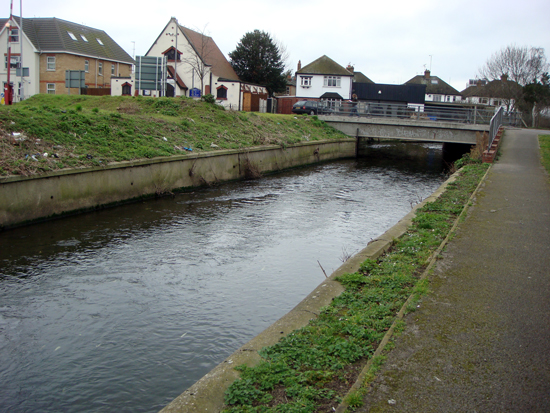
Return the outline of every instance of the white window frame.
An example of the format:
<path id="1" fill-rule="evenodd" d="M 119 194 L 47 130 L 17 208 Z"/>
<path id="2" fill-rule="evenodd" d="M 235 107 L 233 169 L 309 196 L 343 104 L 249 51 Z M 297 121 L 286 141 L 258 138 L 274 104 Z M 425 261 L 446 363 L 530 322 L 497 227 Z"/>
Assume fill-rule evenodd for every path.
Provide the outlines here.
<path id="1" fill-rule="evenodd" d="M 339 76 L 324 76 L 324 86 L 327 87 L 341 87 L 341 77 Z"/>
<path id="2" fill-rule="evenodd" d="M 47 89 L 46 93 L 49 94 L 56 94 L 55 85 L 55 83 L 47 83 Z"/>
<path id="3" fill-rule="evenodd" d="M 11 59 L 10 65 L 10 69 L 15 69 L 20 65 L 21 61 L 21 57 L 19 54 L 15 55 L 13 53 L 10 57 Z M 7 70 L 8 66 L 8 57 L 6 53 L 5 56 L 4 68 Z"/>
<path id="4" fill-rule="evenodd" d="M 98 62 L 98 74 L 99 76 L 103 76 L 103 64 L 102 62 Z"/>
<path id="5" fill-rule="evenodd" d="M 312 83 L 312 76 L 301 76 L 301 86 L 304 87 L 310 87 Z"/>
<path id="6" fill-rule="evenodd" d="M 113 64 L 111 64 L 111 76 L 114 76 L 115 74 L 115 65 Z"/>
<path id="7" fill-rule="evenodd" d="M 56 69 L 56 56 L 47 56 L 47 71 L 55 71 Z"/>
<path id="8" fill-rule="evenodd" d="M 84 63 L 84 69 L 86 73 L 89 73 L 89 60 L 85 60 Z"/>
<path id="9" fill-rule="evenodd" d="M 19 33 L 20 33 L 18 28 L 10 28 L 9 31 L 9 39 L 10 43 L 19 43 Z"/>

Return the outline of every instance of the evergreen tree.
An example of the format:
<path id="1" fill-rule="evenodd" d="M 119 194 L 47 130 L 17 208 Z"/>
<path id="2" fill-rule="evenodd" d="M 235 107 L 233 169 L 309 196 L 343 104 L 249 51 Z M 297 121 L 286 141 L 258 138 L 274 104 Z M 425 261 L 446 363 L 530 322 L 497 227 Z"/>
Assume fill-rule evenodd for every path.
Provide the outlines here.
<path id="1" fill-rule="evenodd" d="M 265 86 L 270 96 L 277 92 L 283 92 L 286 88 L 286 78 L 284 72 L 285 65 L 282 56 L 284 52 L 283 48 L 277 44 L 268 33 L 258 30 L 254 30 L 253 32 L 249 32 L 244 35 L 233 52 L 229 53 L 230 61 L 233 68 L 241 80 L 252 83 Z"/>

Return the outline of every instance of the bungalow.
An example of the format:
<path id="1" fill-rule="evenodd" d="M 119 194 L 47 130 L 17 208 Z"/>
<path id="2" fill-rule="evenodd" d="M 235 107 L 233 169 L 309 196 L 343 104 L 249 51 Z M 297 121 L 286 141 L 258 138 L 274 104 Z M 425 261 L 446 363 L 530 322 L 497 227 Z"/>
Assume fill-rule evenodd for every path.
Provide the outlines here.
<path id="1" fill-rule="evenodd" d="M 461 95 L 458 91 L 438 77 L 436 76 L 432 76 L 429 70 L 425 70 L 424 75 L 417 75 L 404 84 L 417 84 L 426 85 L 426 92 L 425 100 L 426 104 L 433 102 L 436 103 L 459 103 L 461 100 Z"/>
<path id="2" fill-rule="evenodd" d="M 65 86 L 66 70 L 83 71 L 85 86 L 91 88 L 109 88 L 112 76 L 130 76 L 134 61 L 105 31 L 56 18 L 23 18 L 13 17 L 8 19 L 0 19 L 1 28 L 0 35 L 0 51 L 4 56 L 4 64 L 0 72 L 0 79 L 6 86 L 9 71 L 10 82 L 14 90 L 13 97 L 14 102 L 39 93 L 58 94 L 66 94 L 70 92 Z M 10 58 L 8 63 L 8 53 Z"/>
<path id="3" fill-rule="evenodd" d="M 491 106 L 496 108 L 500 107 L 504 107 L 507 112 L 514 110 L 517 97 L 522 96 L 522 87 L 516 82 L 508 80 L 507 75 L 502 75 L 500 80 L 495 80 L 488 82 L 485 80 L 479 80 L 473 84 L 471 81 L 469 86 L 461 92 L 462 96 L 462 101 L 470 104 Z"/>

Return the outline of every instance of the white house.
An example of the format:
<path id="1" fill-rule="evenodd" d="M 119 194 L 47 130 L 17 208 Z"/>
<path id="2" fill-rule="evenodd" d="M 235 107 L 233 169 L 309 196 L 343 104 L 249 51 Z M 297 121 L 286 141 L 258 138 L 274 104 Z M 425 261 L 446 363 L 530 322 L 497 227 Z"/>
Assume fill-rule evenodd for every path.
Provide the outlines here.
<path id="1" fill-rule="evenodd" d="M 324 100 L 330 102 L 332 107 L 337 101 L 350 100 L 352 93 L 352 85 L 354 74 L 325 55 L 303 67 L 299 63 L 296 75 L 296 98 L 308 98 Z"/>
<path id="2" fill-rule="evenodd" d="M 432 76 L 429 70 L 425 70 L 424 75 L 417 75 L 404 84 L 421 84 L 426 85 L 426 91 L 425 102 L 454 103 L 459 103 L 461 100 L 461 94 L 454 88 L 437 76 Z"/>
<path id="3" fill-rule="evenodd" d="M 490 106 L 495 108 L 502 107 L 507 111 L 511 111 L 515 109 L 515 98 L 522 96 L 522 87 L 516 82 L 508 80 L 508 76 L 502 74 L 501 79 L 492 81 L 482 80 L 470 81 L 467 88 L 462 91 L 462 101 L 469 104 Z"/>
<path id="4" fill-rule="evenodd" d="M 241 81 L 226 58 L 220 50 L 212 38 L 203 34 L 180 25 L 176 18 L 172 17 L 157 38 L 146 54 L 147 57 L 167 57 L 167 85 L 166 96 L 175 96 L 199 97 L 211 93 L 216 99 L 217 103 L 229 108 L 237 110 L 257 110 L 252 103 L 267 99 L 267 89 L 260 85 L 252 85 Z M 131 80 L 119 79 L 119 83 L 123 82 L 131 84 Z"/>

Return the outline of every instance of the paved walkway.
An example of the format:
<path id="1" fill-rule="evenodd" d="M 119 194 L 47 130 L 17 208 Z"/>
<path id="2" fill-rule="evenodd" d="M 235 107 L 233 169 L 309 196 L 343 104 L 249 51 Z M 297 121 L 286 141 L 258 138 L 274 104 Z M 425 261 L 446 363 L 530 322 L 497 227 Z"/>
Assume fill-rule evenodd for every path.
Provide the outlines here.
<path id="1" fill-rule="evenodd" d="M 423 299 L 418 310 L 406 317 L 407 325 L 365 399 L 361 412 L 550 412 L 550 186 L 548 177 L 540 165 L 536 131 L 506 130 L 501 147 L 502 156 L 494 165 L 466 220 L 460 224 L 456 235 L 450 242 L 430 279 L 432 292 Z"/>

